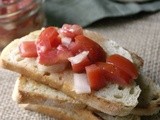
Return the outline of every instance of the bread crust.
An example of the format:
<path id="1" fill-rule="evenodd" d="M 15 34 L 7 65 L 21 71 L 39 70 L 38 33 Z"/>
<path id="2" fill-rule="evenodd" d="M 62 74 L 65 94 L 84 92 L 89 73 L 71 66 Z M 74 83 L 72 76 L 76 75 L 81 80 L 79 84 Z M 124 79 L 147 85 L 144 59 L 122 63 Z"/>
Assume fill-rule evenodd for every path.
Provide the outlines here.
<path id="1" fill-rule="evenodd" d="M 21 104 L 19 105 L 23 107 L 27 110 L 29 110 L 37 112 L 48 115 L 49 116 L 53 117 L 59 120 L 101 120 L 97 118 L 98 117 L 93 116 L 91 112 L 87 111 L 83 110 L 85 111 L 77 110 L 73 111 L 66 108 L 65 110 L 65 108 L 51 107 L 46 106 L 42 105 L 32 104 Z"/>

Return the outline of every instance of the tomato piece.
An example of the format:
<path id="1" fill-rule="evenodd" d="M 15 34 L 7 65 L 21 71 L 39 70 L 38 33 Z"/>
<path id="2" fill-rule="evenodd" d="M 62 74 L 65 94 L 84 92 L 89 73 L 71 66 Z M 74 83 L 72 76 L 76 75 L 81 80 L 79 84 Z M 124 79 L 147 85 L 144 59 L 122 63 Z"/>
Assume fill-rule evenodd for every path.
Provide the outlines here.
<path id="1" fill-rule="evenodd" d="M 71 51 L 68 50 L 68 48 L 62 45 L 60 45 L 57 47 L 58 51 L 57 50 L 58 62 L 60 63 L 65 62 L 69 62 L 68 59 L 68 58 L 73 56 L 71 52 Z"/>
<path id="2" fill-rule="evenodd" d="M 61 44 L 61 38 L 60 37 L 56 37 L 55 39 L 51 41 L 51 45 L 52 47 L 56 47 Z"/>
<path id="3" fill-rule="evenodd" d="M 52 50 L 52 48 L 50 42 L 45 42 L 45 40 L 39 40 L 39 39 L 36 41 L 37 53 L 44 53 L 48 51 Z"/>
<path id="4" fill-rule="evenodd" d="M 34 41 L 25 41 L 21 43 L 19 48 L 20 50 L 20 55 L 23 57 L 37 57 L 37 55 L 36 46 Z"/>
<path id="5" fill-rule="evenodd" d="M 65 48 L 61 46 L 61 49 L 59 46 L 58 49 L 53 49 L 49 51 L 47 51 L 43 53 L 44 52 L 40 53 L 39 52 L 38 61 L 39 63 L 45 65 L 49 66 L 55 64 L 59 63 L 63 63 L 70 62 L 67 60 L 69 59 L 67 58 L 72 56 L 72 53 Z"/>
<path id="6" fill-rule="evenodd" d="M 106 78 L 105 77 L 102 69 L 96 65 L 94 64 L 91 65 L 86 67 L 86 71 L 87 77 L 89 81 L 91 89 L 94 90 L 98 90 L 106 86 L 107 82 Z"/>
<path id="7" fill-rule="evenodd" d="M 49 28 L 45 28 L 41 33 L 39 36 L 39 37 L 36 43 L 37 45 L 37 51 L 40 52 L 45 52 L 52 49 L 53 47 L 57 47 L 60 43 L 60 39 L 58 38 L 58 34 L 57 30 L 53 27 L 47 27 Z"/>
<path id="8" fill-rule="evenodd" d="M 85 72 L 85 67 L 91 65 L 91 61 L 87 58 L 89 57 L 87 57 L 84 59 L 79 63 L 75 64 L 71 64 L 73 72 L 80 73 Z"/>
<path id="9" fill-rule="evenodd" d="M 102 61 L 106 61 L 106 53 L 100 45 L 92 40 L 88 38 L 83 35 L 79 35 L 75 37 L 75 44 L 70 47 L 70 49 L 72 52 L 73 53 L 78 53 L 82 51 L 89 51 L 89 55 L 88 56 L 91 62 L 95 63 L 96 62 Z"/>
<path id="10" fill-rule="evenodd" d="M 109 81 L 113 83 L 116 83 L 120 85 L 129 85 L 133 80 L 130 75 L 129 75 L 124 71 L 122 70 L 118 67 L 111 63 L 107 63 L 100 62 L 96 63 L 98 67 L 100 67 L 105 73 L 104 75 L 108 82 Z"/>
<path id="11" fill-rule="evenodd" d="M 59 31 L 60 34 L 65 37 L 74 38 L 75 36 L 83 34 L 83 30 L 81 26 L 77 25 L 64 24 L 60 30 Z"/>
<path id="12" fill-rule="evenodd" d="M 82 45 L 77 43 L 78 42 L 71 42 L 69 46 L 68 47 L 70 51 L 71 51 L 73 55 L 76 55 L 84 51 L 83 46 Z"/>
<path id="13" fill-rule="evenodd" d="M 44 29 L 39 36 L 39 39 L 42 40 L 50 41 L 52 44 L 52 42 L 56 37 L 57 39 L 58 34 L 57 30 L 53 27 L 48 27 Z"/>
<path id="14" fill-rule="evenodd" d="M 132 79 L 136 79 L 138 76 L 138 71 L 133 63 L 124 57 L 120 55 L 116 54 L 109 56 L 106 61 L 107 62 L 113 63 L 113 64 L 121 69 L 130 75 Z"/>
<path id="15" fill-rule="evenodd" d="M 54 50 L 52 50 L 44 52 L 39 53 L 38 58 L 37 58 L 39 63 L 43 65 L 49 66 L 54 64 L 58 62 L 57 51 L 55 48 Z"/>

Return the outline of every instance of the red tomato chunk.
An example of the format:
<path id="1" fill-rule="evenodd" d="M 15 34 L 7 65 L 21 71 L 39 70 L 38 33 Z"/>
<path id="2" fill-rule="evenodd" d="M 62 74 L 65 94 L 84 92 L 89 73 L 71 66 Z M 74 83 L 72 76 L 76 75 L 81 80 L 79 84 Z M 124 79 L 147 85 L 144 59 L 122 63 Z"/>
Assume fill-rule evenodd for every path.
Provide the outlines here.
<path id="1" fill-rule="evenodd" d="M 38 51 L 39 52 L 44 52 L 50 50 L 54 47 L 57 47 L 61 42 L 59 38 L 58 39 L 58 34 L 57 30 L 53 27 L 49 27 L 47 28 L 41 32 L 41 35 L 40 33 L 39 38 L 36 43 Z"/>
<path id="2" fill-rule="evenodd" d="M 106 61 L 112 63 L 116 66 L 123 70 L 124 71 L 129 75 L 131 76 L 131 79 L 136 79 L 138 75 L 138 72 L 134 64 L 130 61 L 124 57 L 117 54 L 116 54 L 114 55 L 113 55 L 109 57 L 108 57 Z"/>
<path id="3" fill-rule="evenodd" d="M 130 84 L 133 80 L 134 79 L 130 79 L 132 78 L 124 71 L 119 68 L 113 64 L 109 63 L 104 63 L 100 62 L 96 64 L 98 65 L 96 66 L 98 66 L 102 69 L 105 74 L 104 75 L 107 81 L 110 81 L 112 83 L 116 83 L 120 85 L 126 85 Z"/>
<path id="4" fill-rule="evenodd" d="M 90 85 L 91 89 L 94 90 L 100 90 L 98 89 L 102 88 L 106 86 L 107 81 L 105 77 L 102 69 L 96 65 L 94 64 L 91 65 L 86 67 L 86 72 Z"/>
<path id="5" fill-rule="evenodd" d="M 47 66 L 53 65 L 59 63 L 68 63 L 69 61 L 68 62 L 68 57 L 71 57 L 72 55 L 72 53 L 66 49 L 59 50 L 55 49 L 52 50 L 48 51 L 47 51 L 44 53 L 39 53 L 38 60 L 39 63 Z"/>
<path id="6" fill-rule="evenodd" d="M 89 55 L 88 56 L 91 62 L 94 63 L 100 61 L 105 61 L 106 59 L 106 53 L 100 45 L 92 40 L 88 38 L 83 35 L 78 35 L 80 36 L 76 36 L 75 39 L 75 44 L 73 43 L 74 44 L 70 46 L 70 49 L 72 53 L 77 54 L 83 51 L 89 51 Z"/>
<path id="7" fill-rule="evenodd" d="M 65 24 L 62 26 L 62 29 L 61 27 L 59 31 L 60 35 L 61 35 L 65 37 L 67 37 L 72 38 L 72 39 L 78 35 L 82 35 L 83 34 L 83 30 L 81 26 L 77 25 L 73 25 Z"/>
<path id="8" fill-rule="evenodd" d="M 80 73 L 85 72 L 85 67 L 89 65 L 91 65 L 91 61 L 87 58 L 83 59 L 80 63 L 75 64 L 71 64 L 73 72 Z"/>
<path id="9" fill-rule="evenodd" d="M 34 41 L 25 41 L 21 43 L 19 49 L 20 49 L 20 53 L 22 57 L 37 57 L 37 53 L 36 46 Z"/>

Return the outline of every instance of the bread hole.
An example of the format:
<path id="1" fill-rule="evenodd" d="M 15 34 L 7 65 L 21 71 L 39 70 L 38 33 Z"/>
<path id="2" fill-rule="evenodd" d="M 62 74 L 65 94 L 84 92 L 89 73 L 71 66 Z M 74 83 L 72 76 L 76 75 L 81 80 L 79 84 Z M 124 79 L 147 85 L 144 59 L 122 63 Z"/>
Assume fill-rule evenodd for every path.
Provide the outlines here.
<path id="1" fill-rule="evenodd" d="M 62 80 L 62 76 L 59 76 L 59 80 L 61 81 Z"/>
<path id="2" fill-rule="evenodd" d="M 124 87 L 120 86 L 118 86 L 119 91 L 120 90 L 124 90 Z"/>
<path id="3" fill-rule="evenodd" d="M 36 65 L 33 66 L 34 68 L 38 68 L 38 66 Z"/>
<path id="4" fill-rule="evenodd" d="M 22 61 L 23 60 L 25 59 L 21 57 L 19 57 L 15 60 L 18 62 Z"/>
<path id="5" fill-rule="evenodd" d="M 157 100 L 159 97 L 158 95 L 153 95 L 152 98 L 153 101 Z"/>
<path id="6" fill-rule="evenodd" d="M 122 95 L 114 95 L 115 98 L 120 99 L 122 98 Z"/>
<path id="7" fill-rule="evenodd" d="M 51 74 L 48 72 L 46 72 L 42 75 L 45 76 L 49 76 Z"/>
<path id="8" fill-rule="evenodd" d="M 129 92 L 130 94 L 134 94 L 134 88 L 131 88 Z"/>

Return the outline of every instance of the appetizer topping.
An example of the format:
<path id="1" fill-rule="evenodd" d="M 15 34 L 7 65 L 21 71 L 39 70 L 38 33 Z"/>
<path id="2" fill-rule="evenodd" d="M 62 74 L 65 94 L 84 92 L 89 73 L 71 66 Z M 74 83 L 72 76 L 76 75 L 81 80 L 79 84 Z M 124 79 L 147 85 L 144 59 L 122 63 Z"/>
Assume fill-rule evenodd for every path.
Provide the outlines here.
<path id="1" fill-rule="evenodd" d="M 85 67 L 91 64 L 91 62 L 88 58 L 88 55 L 89 51 L 82 51 L 84 52 L 80 53 L 73 57 L 68 58 L 68 59 L 71 63 L 72 68 L 73 72 L 80 73 L 85 72 Z"/>
<path id="2" fill-rule="evenodd" d="M 77 74 L 79 73 L 74 73 L 74 88 L 73 88 L 77 94 L 88 93 L 92 92 L 91 91 L 91 89 L 89 83 L 89 82 L 85 73 Z"/>
<path id="3" fill-rule="evenodd" d="M 68 59 L 71 63 L 72 64 L 77 64 L 84 60 L 86 57 L 87 59 L 87 56 L 89 52 L 90 51 L 84 51 L 80 53 L 73 57 L 68 58 Z"/>
<path id="4" fill-rule="evenodd" d="M 62 26 L 63 27 L 59 29 L 59 33 L 61 36 L 68 37 L 72 39 L 78 35 L 82 35 L 83 33 L 83 31 L 82 27 L 78 25 L 73 25 L 65 24 Z"/>
<path id="5" fill-rule="evenodd" d="M 57 49 L 56 48 L 49 51 L 44 52 L 40 52 L 38 55 L 38 59 L 37 57 L 39 63 L 43 65 L 49 66 L 52 65 L 59 63 L 57 64 L 64 63 L 68 64 L 69 60 L 68 62 L 68 58 L 72 56 L 72 53 L 66 49 L 67 48 L 61 46 L 61 50 Z"/>
<path id="6" fill-rule="evenodd" d="M 91 65 L 86 67 L 86 71 L 87 77 L 89 81 L 91 89 L 94 90 L 98 90 L 106 86 L 107 82 L 107 79 L 105 78 L 105 74 L 101 68 L 95 64 L 93 64 Z"/>
<path id="7" fill-rule="evenodd" d="M 138 76 L 138 72 L 136 68 L 132 62 L 125 57 L 118 54 L 111 54 L 106 53 L 100 45 L 94 41 L 87 37 L 83 35 L 83 32 L 81 27 L 77 25 L 64 24 L 62 28 L 58 29 L 54 27 L 49 27 L 44 29 L 39 36 L 36 42 L 30 41 L 25 41 L 21 43 L 20 48 L 20 53 L 22 57 L 37 57 L 37 61 L 42 67 L 44 71 L 54 71 L 60 72 L 64 70 L 68 65 L 69 62 L 74 73 L 74 89 L 77 94 L 83 93 L 89 93 L 93 90 L 98 90 L 104 87 L 109 83 L 118 84 L 122 86 L 126 85 L 130 85 L 133 81 Z"/>
<path id="8" fill-rule="evenodd" d="M 92 40 L 88 38 L 83 35 L 78 35 L 80 36 L 76 36 L 75 39 L 75 43 L 77 46 L 76 52 L 75 50 L 74 53 L 77 53 L 83 51 L 89 51 L 89 52 L 88 56 L 91 61 L 91 62 L 95 63 L 93 62 L 104 61 L 106 60 L 106 53 L 100 45 Z M 73 51 L 72 48 L 71 51 Z"/>
<path id="9" fill-rule="evenodd" d="M 132 79 L 136 79 L 138 75 L 138 72 L 134 64 L 130 61 L 124 57 L 121 56 L 117 54 L 115 54 L 107 58 L 106 62 L 109 63 L 113 63 L 113 64 L 121 69 L 131 76 Z"/>
<path id="10" fill-rule="evenodd" d="M 34 41 L 25 41 L 21 43 L 19 47 L 20 53 L 22 57 L 37 57 L 38 55 L 37 54 L 36 45 Z"/>
<path id="11" fill-rule="evenodd" d="M 121 85 L 129 85 L 133 80 L 126 72 L 119 68 L 115 65 L 111 63 L 104 63 L 100 62 L 96 64 L 98 65 L 96 66 L 100 67 L 103 72 L 106 79 L 108 81 L 112 83 L 115 83 Z"/>
<path id="12" fill-rule="evenodd" d="M 63 45 L 67 47 L 69 46 L 72 40 L 72 39 L 68 37 L 64 37 L 61 39 L 62 45 Z"/>
<path id="13" fill-rule="evenodd" d="M 58 37 L 58 33 L 56 29 L 53 27 L 49 27 L 45 29 L 44 29 L 39 36 L 38 40 L 36 42 L 37 48 L 37 52 L 40 53 L 42 52 L 43 53 L 47 51 L 52 50 L 52 48 L 54 48 L 58 46 L 61 42 L 61 41 Z"/>

